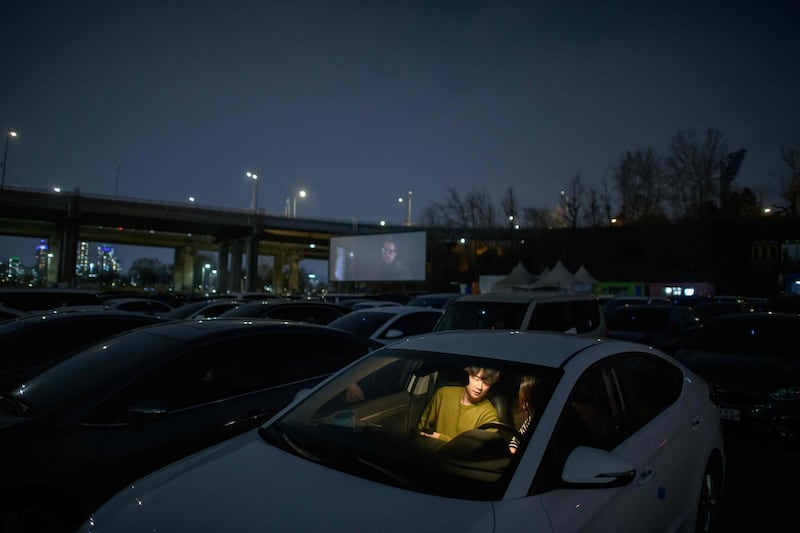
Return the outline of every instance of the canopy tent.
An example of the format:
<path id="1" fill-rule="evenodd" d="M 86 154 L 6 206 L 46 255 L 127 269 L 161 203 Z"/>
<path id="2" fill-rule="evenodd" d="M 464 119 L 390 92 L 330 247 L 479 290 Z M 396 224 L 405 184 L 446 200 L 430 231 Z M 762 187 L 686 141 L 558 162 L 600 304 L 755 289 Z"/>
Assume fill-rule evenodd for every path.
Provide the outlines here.
<path id="1" fill-rule="evenodd" d="M 522 262 L 519 262 L 511 271 L 509 274 L 491 285 L 491 291 L 494 292 L 508 291 L 512 290 L 516 287 L 526 287 L 535 281 L 537 278 L 526 269 Z"/>
<path id="2" fill-rule="evenodd" d="M 527 287 L 529 289 L 544 289 L 567 290 L 574 290 L 576 284 L 580 284 L 580 281 L 576 280 L 575 276 L 566 268 L 560 260 L 559 260 L 553 268 L 546 274 Z"/>
<path id="3" fill-rule="evenodd" d="M 574 273 L 574 277 L 576 281 L 575 290 L 580 291 L 584 291 L 591 292 L 594 283 L 597 283 L 598 280 L 591 275 L 585 267 L 586 266 L 581 265 L 578 270 Z"/>

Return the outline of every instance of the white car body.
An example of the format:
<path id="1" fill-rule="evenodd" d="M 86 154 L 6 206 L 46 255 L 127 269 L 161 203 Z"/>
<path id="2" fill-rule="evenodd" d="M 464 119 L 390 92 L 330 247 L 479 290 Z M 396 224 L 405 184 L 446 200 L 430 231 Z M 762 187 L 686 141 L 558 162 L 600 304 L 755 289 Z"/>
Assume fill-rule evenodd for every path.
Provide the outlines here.
<path id="1" fill-rule="evenodd" d="M 701 502 L 722 496 L 725 456 L 719 417 L 705 382 L 665 355 L 637 344 L 557 333 L 480 331 L 433 333 L 400 341 L 355 362 L 299 398 L 263 426 L 167 466 L 129 486 L 105 503 L 81 530 L 90 532 L 191 531 L 334 531 L 591 532 L 695 531 Z M 411 458 L 395 455 L 407 468 L 391 468 L 398 462 L 380 462 L 387 457 L 380 446 L 347 449 L 340 456 L 308 435 L 333 436 L 337 452 L 342 442 L 394 438 L 386 424 L 373 424 L 391 409 L 386 397 L 364 400 L 351 410 L 333 412 L 322 424 L 312 424 L 313 415 L 334 400 L 333 392 L 367 374 L 366 369 L 398 367 L 411 354 L 424 363 L 431 354 L 444 354 L 437 363 L 457 354 L 480 357 L 482 361 L 519 369 L 532 360 L 556 378 L 536 423 L 512 460 L 490 458 L 503 464 L 496 477 L 488 470 L 467 471 L 463 482 L 470 486 L 496 485 L 502 490 L 494 497 L 457 497 L 452 494 L 465 489 L 447 481 L 462 475 L 460 464 L 472 465 L 450 447 L 442 472 L 417 467 Z M 583 445 L 573 448 L 556 474 L 558 486 L 536 490 L 533 483 L 549 449 L 556 422 L 566 414 L 567 399 L 574 400 L 573 385 L 593 372 L 604 375 L 595 364 L 619 353 L 624 360 L 653 361 L 679 370 L 679 397 L 609 451 Z M 415 426 L 409 425 L 408 441 L 436 447 L 435 457 L 459 436 L 445 444 L 416 434 Z M 409 397 L 432 376 L 415 367 Z M 385 403 L 381 413 L 372 405 L 368 419 L 361 407 L 371 401 Z M 700 488 L 710 481 L 719 485 L 707 496 Z M 322 464 L 331 459 L 345 462 L 334 468 Z M 426 491 L 416 490 L 419 479 L 425 481 Z M 492 432 L 473 430 L 479 438 Z M 713 465 L 714 479 L 708 479 L 709 465 Z"/>

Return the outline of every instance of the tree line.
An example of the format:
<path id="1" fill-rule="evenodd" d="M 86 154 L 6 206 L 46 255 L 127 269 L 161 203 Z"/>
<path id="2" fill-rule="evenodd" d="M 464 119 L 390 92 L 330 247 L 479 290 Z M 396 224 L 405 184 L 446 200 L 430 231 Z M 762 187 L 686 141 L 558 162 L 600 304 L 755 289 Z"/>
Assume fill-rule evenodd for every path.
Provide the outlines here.
<path id="1" fill-rule="evenodd" d="M 740 186 L 735 182 L 739 167 L 746 155 L 746 150 L 729 151 L 727 137 L 719 129 L 709 128 L 702 135 L 693 130 L 683 130 L 674 135 L 664 154 L 652 146 L 639 147 L 625 152 L 613 163 L 611 176 L 602 179 L 598 185 L 585 185 L 580 172 L 567 180 L 556 205 L 551 207 L 521 206 L 511 186 L 506 190 L 497 208 L 486 189 L 477 189 L 462 195 L 455 189 L 448 189 L 446 200 L 430 202 L 423 211 L 421 225 L 432 227 L 465 227 L 487 229 L 518 225 L 530 228 L 557 228 L 600 227 L 644 222 L 688 220 L 715 213 L 744 217 L 763 215 L 764 192 Z M 774 215 L 798 216 L 800 212 L 800 149 L 780 149 L 785 168 L 779 179 L 777 194 L 780 203 L 774 207 Z"/>

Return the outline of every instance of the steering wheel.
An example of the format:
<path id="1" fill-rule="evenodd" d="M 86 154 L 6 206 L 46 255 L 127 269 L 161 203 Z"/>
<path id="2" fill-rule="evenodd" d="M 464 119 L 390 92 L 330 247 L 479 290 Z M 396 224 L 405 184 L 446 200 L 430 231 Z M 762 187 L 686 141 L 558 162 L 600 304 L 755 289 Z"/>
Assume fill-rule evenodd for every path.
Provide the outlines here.
<path id="1" fill-rule="evenodd" d="M 477 429 L 483 430 L 492 429 L 497 429 L 499 433 L 507 435 L 509 440 L 518 434 L 517 429 L 510 425 L 502 422 L 488 422 L 480 425 Z"/>

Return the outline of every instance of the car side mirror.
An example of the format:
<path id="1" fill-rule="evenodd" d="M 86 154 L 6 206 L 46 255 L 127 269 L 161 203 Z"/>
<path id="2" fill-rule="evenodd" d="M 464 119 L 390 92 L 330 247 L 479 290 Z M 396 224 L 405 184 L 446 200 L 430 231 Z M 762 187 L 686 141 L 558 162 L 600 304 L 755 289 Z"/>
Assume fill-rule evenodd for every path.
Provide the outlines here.
<path id="1" fill-rule="evenodd" d="M 395 329 L 391 329 L 386 332 L 387 333 L 383 336 L 388 339 L 401 337 L 404 336 L 404 332 L 401 330 Z"/>
<path id="2" fill-rule="evenodd" d="M 562 472 L 562 480 L 570 484 L 599 487 L 617 487 L 624 486 L 632 482 L 635 476 L 635 469 L 634 465 L 614 453 L 596 448 L 585 446 L 578 446 L 569 454 Z"/>

